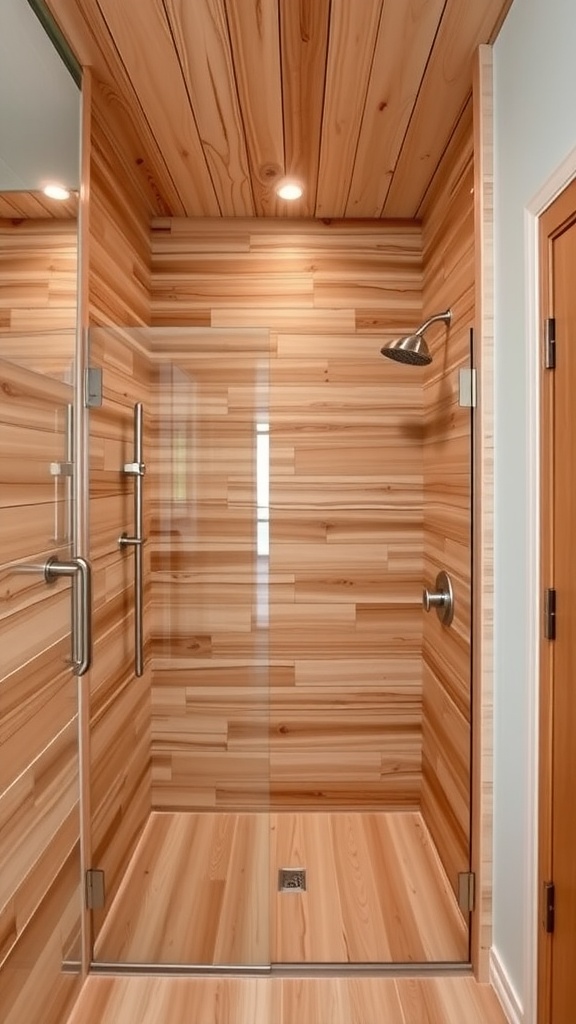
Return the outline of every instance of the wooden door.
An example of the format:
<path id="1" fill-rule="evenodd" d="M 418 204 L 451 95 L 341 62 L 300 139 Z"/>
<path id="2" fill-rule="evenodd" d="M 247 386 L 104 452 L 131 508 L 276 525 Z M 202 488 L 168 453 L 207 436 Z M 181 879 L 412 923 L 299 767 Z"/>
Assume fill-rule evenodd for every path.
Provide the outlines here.
<path id="1" fill-rule="evenodd" d="M 539 952 L 539 1024 L 571 1024 L 576 1004 L 576 816 L 574 800 L 576 785 L 576 406 L 574 399 L 576 391 L 576 180 L 562 193 L 541 218 L 540 247 L 544 330 L 555 336 L 555 357 L 548 358 L 556 367 L 544 370 L 542 414 L 542 585 L 555 591 L 555 615 L 545 617 L 542 645 L 540 771 L 540 870 L 541 914 Z"/>

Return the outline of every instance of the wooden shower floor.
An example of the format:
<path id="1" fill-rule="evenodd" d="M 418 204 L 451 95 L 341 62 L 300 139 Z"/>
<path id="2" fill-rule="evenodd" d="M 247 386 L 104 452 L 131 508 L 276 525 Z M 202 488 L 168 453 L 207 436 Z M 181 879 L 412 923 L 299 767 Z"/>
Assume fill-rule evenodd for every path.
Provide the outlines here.
<path id="1" fill-rule="evenodd" d="M 492 989 L 486 985 L 478 985 L 472 977 L 382 978 L 357 977 L 292 979 L 280 978 L 235 978 L 97 977 L 88 978 L 68 1024 L 448 1024 L 506 1024 L 505 1016 Z"/>
<path id="2" fill-rule="evenodd" d="M 465 961 L 468 957 L 467 929 L 420 813 L 292 813 L 269 814 L 152 813 L 97 942 L 95 952 L 97 961 L 162 964 L 218 964 L 415 962 Z M 279 867 L 307 869 L 307 892 L 277 892 Z"/>

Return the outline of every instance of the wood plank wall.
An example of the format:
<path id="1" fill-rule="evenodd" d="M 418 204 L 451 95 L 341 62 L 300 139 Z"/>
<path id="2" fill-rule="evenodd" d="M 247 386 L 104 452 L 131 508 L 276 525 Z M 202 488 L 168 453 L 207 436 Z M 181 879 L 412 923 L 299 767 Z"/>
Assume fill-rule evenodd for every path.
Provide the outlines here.
<path id="1" fill-rule="evenodd" d="M 77 221 L 73 216 L 63 219 L 15 217 L 0 217 L 0 334 L 68 329 L 75 329 L 77 282 Z"/>
<path id="2" fill-rule="evenodd" d="M 0 227 L 0 663 L 0 1001 L 2 1020 L 10 1024 L 41 1018 L 48 1024 L 59 1024 L 67 1015 L 80 988 L 78 975 L 61 973 L 63 959 L 79 960 L 81 899 L 77 682 L 70 670 L 70 603 L 68 582 L 47 588 L 40 575 L 18 575 L 6 565 L 15 561 L 43 564 L 53 554 L 68 557 L 64 478 L 51 475 L 51 464 L 65 462 L 67 407 L 71 403 L 75 337 L 77 253 L 77 223 L 69 207 L 63 220 L 39 219 L 32 205 L 7 217 L 6 203 Z"/>
<path id="3" fill-rule="evenodd" d="M 417 806 L 420 792 L 422 517 L 422 372 L 381 359 L 379 349 L 385 339 L 412 328 L 421 316 L 421 236 L 417 224 L 283 222 L 261 220 L 155 220 L 152 235 L 152 325 L 227 329 L 267 329 L 270 357 L 271 521 L 269 667 L 270 764 L 272 807 Z M 170 560 L 170 534 L 183 528 L 184 516 L 164 497 L 154 516 L 153 603 L 164 615 L 155 617 L 152 746 L 154 807 L 232 808 L 251 804 L 269 753 L 260 746 L 261 764 L 254 764 L 250 718 L 254 703 L 254 635 L 248 607 L 236 604 L 238 568 L 236 528 L 244 530 L 244 567 L 254 583 L 254 481 L 238 487 L 238 419 L 225 413 L 238 406 L 238 385 L 246 384 L 233 360 L 227 370 L 215 336 L 213 380 L 204 384 L 204 424 L 222 411 L 213 474 L 205 477 L 204 511 Z M 190 375 L 194 357 L 176 357 L 167 349 L 165 362 Z M 168 441 L 157 426 L 154 443 L 160 453 Z M 213 609 L 200 611 L 198 583 Z"/>
<path id="4" fill-rule="evenodd" d="M 124 464 L 133 460 L 133 403 L 147 400 L 150 370 L 148 361 L 134 346 L 128 334 L 109 329 L 108 325 L 143 325 L 149 319 L 149 210 L 124 168 L 122 139 L 114 136 L 113 98 L 94 81 L 92 107 L 89 235 L 86 254 L 89 264 L 90 364 L 103 367 L 104 393 L 102 407 L 90 412 L 90 553 L 94 574 L 94 657 L 90 680 L 90 783 L 92 866 L 105 869 L 108 908 L 150 811 L 150 678 L 147 671 L 140 680 L 134 677 L 133 606 L 133 555 L 119 549 L 118 539 L 122 532 L 133 533 L 132 481 L 121 473 Z M 95 933 L 99 930 L 104 914 L 94 913 Z"/>
<path id="5" fill-rule="evenodd" d="M 61 972 L 63 959 L 79 960 L 82 894 L 79 839 L 78 684 L 70 669 L 70 584 L 64 580 L 48 588 L 39 573 L 23 576 L 10 567 L 13 562 L 43 565 L 52 554 L 68 557 L 63 481 L 51 475 L 50 464 L 65 461 L 67 405 L 72 402 L 71 386 L 0 359 L 0 897 L 0 1017 L 7 1024 L 43 1019 L 48 1024 L 57 1024 L 66 1018 L 79 991 L 79 975 Z"/>
<path id="6" fill-rule="evenodd" d="M 425 616 L 423 651 L 423 765 L 422 810 L 455 890 L 458 873 L 469 870 L 470 813 L 471 673 L 471 412 L 458 406 L 458 370 L 470 365 L 470 330 L 475 321 L 474 183 L 472 115 L 471 102 L 465 110 L 423 209 L 424 275 L 424 316 L 452 307 L 453 319 L 448 332 L 441 324 L 431 329 L 428 336 L 434 359 L 424 389 L 425 444 L 424 450 L 424 574 L 427 586 L 431 587 L 442 568 L 452 577 L 455 596 L 455 618 L 449 629 L 441 625 L 435 613 Z"/>
<path id="7" fill-rule="evenodd" d="M 58 220 L 18 217 L 0 219 L 0 357 L 45 374 L 70 381 L 76 321 L 77 265 L 77 220 L 72 217 Z"/>

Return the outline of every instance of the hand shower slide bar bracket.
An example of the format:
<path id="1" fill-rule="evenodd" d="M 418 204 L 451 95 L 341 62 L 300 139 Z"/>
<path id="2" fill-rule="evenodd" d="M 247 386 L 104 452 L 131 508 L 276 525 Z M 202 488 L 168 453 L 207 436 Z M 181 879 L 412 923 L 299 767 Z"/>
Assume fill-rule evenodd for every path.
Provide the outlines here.
<path id="1" fill-rule="evenodd" d="M 134 606 L 135 624 L 134 628 L 135 642 L 135 675 L 141 677 L 144 671 L 143 606 L 143 565 L 142 550 L 145 540 L 143 533 L 143 479 L 146 469 L 143 459 L 143 403 L 136 403 L 134 407 L 134 442 L 133 461 L 124 464 L 122 471 L 124 475 L 134 477 L 134 535 L 131 536 L 125 532 L 121 535 L 118 541 L 120 548 L 134 547 Z"/>
<path id="2" fill-rule="evenodd" d="M 63 577 L 72 579 L 72 656 L 71 663 L 75 675 L 80 676 L 86 673 L 92 662 L 92 576 L 90 563 L 80 556 L 61 561 L 55 554 L 42 563 L 13 563 L 5 567 L 15 574 L 32 575 L 42 575 L 48 585 L 54 584 Z"/>
<path id="3" fill-rule="evenodd" d="M 130 463 L 126 463 L 123 468 L 123 473 L 126 475 L 143 476 L 146 471 L 146 467 L 143 463 L 139 462 L 134 462 Z"/>

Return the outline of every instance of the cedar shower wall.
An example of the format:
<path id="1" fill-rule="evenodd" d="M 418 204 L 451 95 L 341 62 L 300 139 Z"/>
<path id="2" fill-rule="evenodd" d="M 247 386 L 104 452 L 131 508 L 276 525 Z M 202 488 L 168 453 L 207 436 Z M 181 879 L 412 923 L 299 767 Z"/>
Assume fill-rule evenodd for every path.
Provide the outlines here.
<path id="1" fill-rule="evenodd" d="M 70 585 L 63 581 L 49 588 L 38 573 L 23 576 L 4 566 L 0 571 L 0 1013 L 5 1024 L 41 1019 L 48 1024 L 61 1024 L 79 991 L 78 976 L 61 970 L 63 960 L 77 960 L 80 952 L 81 885 L 78 762 L 78 684 L 70 669 Z M 54 554 L 67 558 L 63 485 L 50 475 L 50 465 L 65 460 L 66 412 L 72 397 L 70 385 L 0 359 L 0 565 L 19 562 L 43 565 Z"/>
<path id="2" fill-rule="evenodd" d="M 475 316 L 474 296 L 475 278 L 472 109 L 468 104 L 437 175 L 423 212 L 424 270 L 424 314 L 428 316 L 451 306 L 454 317 L 448 333 L 441 327 L 430 329 L 430 340 L 434 358 L 424 391 L 425 442 L 424 449 L 424 576 L 427 586 L 432 586 L 439 571 L 444 568 L 452 578 L 455 597 L 455 618 L 449 630 L 441 625 L 435 614 L 425 616 L 423 654 L 423 765 L 422 810 L 455 890 L 458 872 L 469 871 L 471 708 L 471 411 L 458 405 L 458 368 L 471 366 L 470 332 Z"/>
<path id="3" fill-rule="evenodd" d="M 147 672 L 139 680 L 134 677 L 133 604 L 133 555 L 118 548 L 119 534 L 133 531 L 132 480 L 122 475 L 122 466 L 133 459 L 133 403 L 147 400 L 150 370 L 146 356 L 136 351 L 125 331 L 107 330 L 105 325 L 143 325 L 149 318 L 149 210 L 133 184 L 122 156 L 122 142 L 114 138 L 114 108 L 96 82 L 93 89 L 91 142 L 89 238 L 88 242 L 90 323 L 99 327 L 91 330 L 90 363 L 103 369 L 104 393 L 102 407 L 90 411 L 90 553 L 94 575 L 94 657 L 90 680 L 90 793 L 92 824 L 92 866 L 105 870 L 108 907 L 150 810 L 150 678 Z M 94 914 L 96 932 L 100 926 L 102 913 Z M 145 552 L 145 572 L 149 563 Z"/>
<path id="4" fill-rule="evenodd" d="M 393 364 L 378 354 L 384 340 L 413 327 L 421 315 L 421 235 L 415 224 L 163 220 L 154 222 L 152 237 L 152 324 L 214 329 L 214 380 L 202 400 L 209 416 L 211 396 L 224 412 L 234 408 L 244 378 L 217 353 L 222 333 L 255 329 L 269 331 L 270 380 L 268 410 L 271 450 L 271 542 L 266 660 L 270 671 L 256 673 L 257 620 L 236 604 L 230 524 L 239 524 L 235 423 L 233 415 L 219 433 L 218 480 L 193 496 L 204 508 L 204 528 L 174 550 L 169 539 L 179 533 L 167 492 L 154 514 L 152 575 L 154 646 L 152 745 L 154 807 L 234 807 L 252 804 L 270 785 L 272 806 L 418 806 L 421 779 L 422 371 Z M 255 502 L 253 482 L 244 492 L 245 553 L 254 565 Z M 254 687 L 263 681 L 261 715 L 270 718 L 269 759 L 266 739 L 254 732 Z M 195 588 L 212 572 L 213 614 L 201 616 Z M 193 359 L 168 353 L 164 362 L 193 380 Z M 165 409 L 154 430 L 156 451 L 169 448 Z M 227 588 L 222 586 L 221 565 L 232 566 Z M 240 353 L 244 342 L 228 338 L 226 344 Z M 166 612 L 172 593 L 183 606 Z M 243 581 L 248 597 L 256 577 Z"/>
<path id="5" fill-rule="evenodd" d="M 0 573 L 0 1017 L 9 1024 L 38 1019 L 55 1024 L 65 1019 L 79 991 L 79 977 L 61 972 L 62 960 L 79 958 L 80 949 L 81 892 L 79 818 L 77 682 L 69 669 L 70 586 L 65 581 L 48 588 L 39 574 L 22 576 L 5 567 Z M 13 562 L 42 564 L 53 554 L 67 557 L 66 520 L 63 480 L 51 475 L 50 466 L 65 460 L 67 407 L 72 402 L 71 375 L 75 335 L 77 240 L 75 221 L 21 218 L 0 218 L 0 565 Z"/>
<path id="6" fill-rule="evenodd" d="M 0 218 L 0 358 L 11 360 L 31 370 L 71 382 L 76 318 L 77 270 L 77 219 L 22 218 Z"/>

